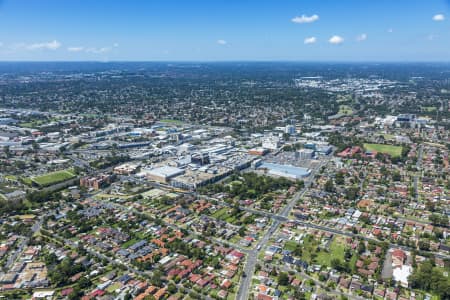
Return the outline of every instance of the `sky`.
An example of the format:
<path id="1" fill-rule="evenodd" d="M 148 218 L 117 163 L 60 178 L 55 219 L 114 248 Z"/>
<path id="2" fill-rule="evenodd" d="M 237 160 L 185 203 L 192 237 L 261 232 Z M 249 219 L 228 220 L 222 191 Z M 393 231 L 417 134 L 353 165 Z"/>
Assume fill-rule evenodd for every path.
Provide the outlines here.
<path id="1" fill-rule="evenodd" d="M 450 0 L 126 0 L 0 0 L 0 61 L 387 61 L 450 61 Z"/>

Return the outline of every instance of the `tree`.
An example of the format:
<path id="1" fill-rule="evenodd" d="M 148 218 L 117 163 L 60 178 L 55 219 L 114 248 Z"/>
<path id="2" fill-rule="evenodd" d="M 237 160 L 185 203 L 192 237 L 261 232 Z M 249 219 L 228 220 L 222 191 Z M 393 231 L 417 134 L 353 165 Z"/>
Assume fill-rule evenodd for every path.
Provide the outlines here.
<path id="1" fill-rule="evenodd" d="M 5 146 L 4 145 L 3 150 L 7 158 L 9 158 L 11 155 L 10 148 L 7 144 L 7 146 Z"/>
<path id="2" fill-rule="evenodd" d="M 331 266 L 332 268 L 337 270 L 340 269 L 341 265 L 341 261 L 337 258 L 333 258 L 331 261 Z"/>
<path id="3" fill-rule="evenodd" d="M 297 244 L 293 252 L 294 255 L 300 257 L 302 256 L 302 246 L 299 244 Z"/>
<path id="4" fill-rule="evenodd" d="M 353 201 L 354 200 L 356 199 L 358 195 L 359 189 L 358 187 L 351 187 L 347 189 L 346 190 L 346 198 Z"/>
<path id="5" fill-rule="evenodd" d="M 434 269 L 431 261 L 427 260 L 420 265 L 419 268 L 414 269 L 414 272 L 410 275 L 408 279 L 410 284 L 412 288 L 416 288 L 421 289 L 435 293 L 441 297 L 441 299 L 449 299 L 450 295 L 450 280 L 442 275 L 442 271 Z"/>
<path id="6" fill-rule="evenodd" d="M 336 175 L 335 180 L 336 184 L 341 185 L 345 183 L 344 176 L 343 172 L 338 172 Z"/>
<path id="7" fill-rule="evenodd" d="M 366 250 L 366 249 L 365 245 L 363 241 L 360 241 L 358 245 L 358 253 L 361 254 L 365 252 Z"/>
<path id="8" fill-rule="evenodd" d="M 85 289 L 89 287 L 91 285 L 91 281 L 87 278 L 83 276 L 83 278 L 82 276 L 78 282 L 78 286 L 79 285 L 81 289 Z"/>
<path id="9" fill-rule="evenodd" d="M 241 226 L 238 231 L 238 233 L 242 238 L 245 234 L 246 230 L 244 226 Z"/>
<path id="10" fill-rule="evenodd" d="M 326 192 L 330 192 L 330 193 L 334 191 L 334 185 L 332 180 L 330 178 L 325 184 L 324 188 Z"/>
<path id="11" fill-rule="evenodd" d="M 161 271 L 159 270 L 155 270 L 151 279 L 151 283 L 154 285 L 159 286 L 161 286 L 162 282 L 162 277 L 163 275 Z"/>
<path id="12" fill-rule="evenodd" d="M 393 181 L 397 181 L 395 182 L 401 181 L 401 175 L 399 171 L 395 171 L 392 175 L 392 176 Z"/>
<path id="13" fill-rule="evenodd" d="M 289 283 L 289 278 L 288 274 L 284 272 L 280 272 L 278 276 L 278 284 L 282 285 L 283 286 L 287 286 Z"/>
<path id="14" fill-rule="evenodd" d="M 176 284 L 170 283 L 168 285 L 168 292 L 172 294 L 173 294 L 177 292 L 177 287 L 174 285 Z"/>

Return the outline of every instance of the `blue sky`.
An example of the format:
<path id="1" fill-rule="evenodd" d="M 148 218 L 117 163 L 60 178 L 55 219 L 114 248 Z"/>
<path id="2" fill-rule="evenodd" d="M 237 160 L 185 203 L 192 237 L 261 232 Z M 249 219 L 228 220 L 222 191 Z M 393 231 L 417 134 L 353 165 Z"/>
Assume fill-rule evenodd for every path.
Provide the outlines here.
<path id="1" fill-rule="evenodd" d="M 450 61 L 450 0 L 238 0 L 25 0 L 0 0 L 0 60 L 73 61 L 83 60 L 168 61 L 292 60 L 297 61 Z"/>

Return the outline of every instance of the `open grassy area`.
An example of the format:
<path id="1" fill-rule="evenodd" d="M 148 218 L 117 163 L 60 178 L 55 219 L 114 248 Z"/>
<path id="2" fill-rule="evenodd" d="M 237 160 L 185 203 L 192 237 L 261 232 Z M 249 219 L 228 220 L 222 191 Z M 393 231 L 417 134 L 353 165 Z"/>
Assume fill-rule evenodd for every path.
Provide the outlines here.
<path id="1" fill-rule="evenodd" d="M 116 282 L 116 283 L 110 285 L 106 290 L 108 293 L 112 293 L 116 290 L 121 287 L 120 283 Z"/>
<path id="2" fill-rule="evenodd" d="M 75 177 L 75 174 L 74 174 L 68 170 L 60 170 L 62 171 L 58 171 L 49 173 L 31 178 L 31 181 L 42 187 L 48 186 L 54 184 L 65 181 L 71 179 Z"/>
<path id="3" fill-rule="evenodd" d="M 179 124 L 183 124 L 183 122 L 178 120 L 170 119 L 164 119 L 162 120 L 161 120 L 158 122 L 165 123 Z"/>
<path id="4" fill-rule="evenodd" d="M 339 106 L 339 110 L 338 114 L 349 115 L 353 114 L 353 111 L 351 107 L 347 105 L 341 105 Z"/>
<path id="5" fill-rule="evenodd" d="M 382 153 L 387 154 L 393 157 L 397 157 L 401 156 L 402 152 L 402 148 L 401 146 L 397 146 L 380 144 L 371 144 L 365 143 L 363 148 L 367 151 L 374 151 Z"/>
<path id="6" fill-rule="evenodd" d="M 425 106 L 421 108 L 423 110 L 421 111 L 430 112 L 434 112 L 438 109 L 436 107 L 432 106 Z"/>
<path id="7" fill-rule="evenodd" d="M 226 219 L 228 216 L 227 211 L 230 209 L 228 208 L 224 207 L 220 209 L 215 212 L 211 215 L 212 217 L 218 219 L 223 219 L 221 218 L 225 215 L 227 217 L 223 218 Z"/>
<path id="8" fill-rule="evenodd" d="M 318 254 L 316 258 L 318 264 L 322 265 L 331 266 L 331 260 L 335 258 L 339 259 L 344 262 L 344 255 L 345 247 L 343 243 L 336 238 L 334 238 L 330 245 L 329 250 L 329 252 L 321 251 Z"/>
<path id="9" fill-rule="evenodd" d="M 130 239 L 130 240 L 121 245 L 121 248 L 125 249 L 129 247 L 138 242 L 138 240 L 136 239 Z"/>
<path id="10" fill-rule="evenodd" d="M 5 193 L 10 193 L 14 191 L 15 189 L 10 186 L 10 185 L 2 183 L 0 183 L 0 192 L 7 194 Z"/>
<path id="11" fill-rule="evenodd" d="M 284 249 L 290 251 L 294 251 L 296 248 L 298 244 L 297 242 L 293 241 L 287 241 L 285 244 L 285 245 Z"/>
<path id="12" fill-rule="evenodd" d="M 18 179 L 17 176 L 11 175 L 5 175 L 4 178 L 10 180 L 17 180 Z"/>
<path id="13" fill-rule="evenodd" d="M 341 238 L 335 237 L 330 243 L 328 250 L 322 249 L 319 245 L 319 241 L 312 236 L 308 236 L 303 240 L 302 249 L 302 259 L 310 264 L 318 264 L 324 266 L 330 267 L 332 259 L 336 258 L 344 262 L 345 244 Z M 287 242 L 285 247 L 289 250 L 294 250 L 296 243 L 291 241 Z"/>

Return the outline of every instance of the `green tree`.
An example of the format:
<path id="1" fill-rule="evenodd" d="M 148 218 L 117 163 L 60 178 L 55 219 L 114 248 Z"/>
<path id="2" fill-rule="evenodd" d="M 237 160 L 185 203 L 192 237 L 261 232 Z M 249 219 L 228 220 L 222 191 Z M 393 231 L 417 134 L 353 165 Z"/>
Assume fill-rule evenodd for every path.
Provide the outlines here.
<path id="1" fill-rule="evenodd" d="M 287 286 L 289 283 L 289 278 L 288 274 L 284 272 L 280 272 L 278 276 L 278 284 L 282 285 L 283 286 Z"/>

